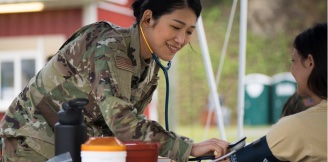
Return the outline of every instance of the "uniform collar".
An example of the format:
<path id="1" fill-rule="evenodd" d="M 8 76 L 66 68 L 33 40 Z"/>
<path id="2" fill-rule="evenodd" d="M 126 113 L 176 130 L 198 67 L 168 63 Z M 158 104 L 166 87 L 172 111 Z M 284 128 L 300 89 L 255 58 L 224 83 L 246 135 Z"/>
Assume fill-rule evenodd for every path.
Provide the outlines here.
<path id="1" fill-rule="evenodd" d="M 138 23 L 134 23 L 130 28 L 131 34 L 130 49 L 134 49 L 132 53 L 133 56 L 135 61 L 134 68 L 134 74 L 137 75 L 140 71 L 140 69 L 143 69 L 151 65 L 154 61 L 151 57 L 148 61 L 143 60 L 141 57 L 140 49 L 139 28 L 137 24 Z"/>

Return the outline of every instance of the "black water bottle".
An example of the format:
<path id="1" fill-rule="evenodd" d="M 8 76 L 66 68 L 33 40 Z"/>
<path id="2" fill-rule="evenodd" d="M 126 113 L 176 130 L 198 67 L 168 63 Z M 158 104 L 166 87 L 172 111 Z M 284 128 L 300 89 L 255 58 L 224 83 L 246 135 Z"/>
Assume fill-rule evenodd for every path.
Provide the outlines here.
<path id="1" fill-rule="evenodd" d="M 62 109 L 58 113 L 58 121 L 55 125 L 55 156 L 65 153 L 69 152 L 72 158 L 73 162 L 80 162 L 81 160 L 80 151 L 81 153 L 81 146 L 87 139 L 86 126 L 83 121 L 83 116 L 82 109 L 84 105 L 88 104 L 88 100 L 81 98 L 78 98 L 71 100 L 62 104 Z"/>

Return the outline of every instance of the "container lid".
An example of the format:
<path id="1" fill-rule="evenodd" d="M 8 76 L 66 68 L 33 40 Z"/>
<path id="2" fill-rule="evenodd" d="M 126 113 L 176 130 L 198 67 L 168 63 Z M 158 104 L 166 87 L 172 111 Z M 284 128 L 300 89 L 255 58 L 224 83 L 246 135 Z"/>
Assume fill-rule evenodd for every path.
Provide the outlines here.
<path id="1" fill-rule="evenodd" d="M 124 144 L 126 145 L 126 149 L 127 151 L 132 150 L 150 150 L 159 149 L 160 144 L 158 143 L 160 142 L 140 141 L 125 141 Z"/>
<path id="2" fill-rule="evenodd" d="M 81 145 L 81 151 L 126 151 L 126 146 L 118 139 L 114 137 L 90 137 L 85 143 Z"/>

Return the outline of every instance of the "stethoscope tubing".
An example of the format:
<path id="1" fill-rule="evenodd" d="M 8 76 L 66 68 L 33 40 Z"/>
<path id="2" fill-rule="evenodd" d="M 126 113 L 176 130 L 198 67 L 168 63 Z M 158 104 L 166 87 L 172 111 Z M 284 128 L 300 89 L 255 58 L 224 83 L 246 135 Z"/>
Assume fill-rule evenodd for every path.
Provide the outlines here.
<path id="1" fill-rule="evenodd" d="M 168 70 L 170 69 L 171 65 L 171 61 L 169 61 L 166 67 L 162 65 L 162 64 L 159 59 L 155 54 L 156 53 L 152 53 L 152 57 L 160 68 L 161 68 L 164 74 L 166 82 L 166 89 L 165 106 L 165 127 L 166 131 L 169 131 L 169 125 L 168 121 L 169 121 L 168 117 L 168 113 L 169 95 L 169 83 Z M 211 159 L 211 160 L 215 159 L 215 156 L 203 156 L 201 157 L 191 158 L 187 161 L 196 161 L 201 162 L 201 160 L 207 160 Z"/>
<path id="2" fill-rule="evenodd" d="M 169 61 L 166 67 L 162 65 L 158 57 L 153 53 L 152 52 L 152 57 L 160 68 L 161 68 L 164 74 L 166 82 L 166 89 L 165 106 L 165 126 L 167 131 L 169 131 L 168 115 L 168 111 L 169 95 L 169 84 L 168 71 L 171 66 L 171 61 Z"/>

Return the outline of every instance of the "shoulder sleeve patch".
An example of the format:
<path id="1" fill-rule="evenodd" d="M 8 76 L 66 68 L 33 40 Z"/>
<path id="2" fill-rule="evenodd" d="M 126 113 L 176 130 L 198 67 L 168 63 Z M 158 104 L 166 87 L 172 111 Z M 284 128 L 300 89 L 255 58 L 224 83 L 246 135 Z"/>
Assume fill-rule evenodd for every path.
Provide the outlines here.
<path id="1" fill-rule="evenodd" d="M 132 72 L 133 72 L 133 68 L 131 67 L 133 67 L 132 63 L 130 59 L 122 56 L 115 56 L 115 60 L 117 68 L 125 70 Z"/>

